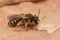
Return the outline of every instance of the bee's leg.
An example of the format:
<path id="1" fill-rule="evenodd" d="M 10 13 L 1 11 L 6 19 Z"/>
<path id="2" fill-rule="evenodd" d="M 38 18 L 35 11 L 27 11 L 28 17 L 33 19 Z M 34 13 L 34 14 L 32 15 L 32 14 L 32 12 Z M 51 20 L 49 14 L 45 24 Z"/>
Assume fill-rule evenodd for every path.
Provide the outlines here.
<path id="1" fill-rule="evenodd" d="M 21 31 L 17 28 L 20 26 L 16 26 L 14 30 L 14 32 L 17 31 Z M 20 29 L 22 29 L 21 27 Z"/>
<path id="2" fill-rule="evenodd" d="M 38 30 L 36 25 L 34 28 L 33 26 L 33 30 L 37 30 L 36 31 Z"/>
<path id="3" fill-rule="evenodd" d="M 25 27 L 26 33 L 28 31 L 27 24 L 28 23 L 25 23 Z"/>
<path id="4" fill-rule="evenodd" d="M 14 31 L 20 31 L 18 30 L 19 26 L 21 30 L 22 29 L 21 25 L 23 24 L 20 22 L 19 22 L 15 28 Z"/>

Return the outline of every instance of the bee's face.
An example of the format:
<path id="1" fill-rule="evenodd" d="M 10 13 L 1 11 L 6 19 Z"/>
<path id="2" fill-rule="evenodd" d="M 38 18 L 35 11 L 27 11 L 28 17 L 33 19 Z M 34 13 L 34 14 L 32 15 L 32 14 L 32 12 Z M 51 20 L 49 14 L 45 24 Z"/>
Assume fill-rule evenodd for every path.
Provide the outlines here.
<path id="1" fill-rule="evenodd" d="M 39 18 L 35 15 L 34 14 L 33 20 L 35 24 L 38 24 Z"/>

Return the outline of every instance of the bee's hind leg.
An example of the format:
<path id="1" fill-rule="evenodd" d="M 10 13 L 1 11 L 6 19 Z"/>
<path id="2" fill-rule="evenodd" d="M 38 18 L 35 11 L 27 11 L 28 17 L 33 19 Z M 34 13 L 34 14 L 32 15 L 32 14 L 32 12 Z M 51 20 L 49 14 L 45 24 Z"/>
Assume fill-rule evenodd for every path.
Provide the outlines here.
<path id="1" fill-rule="evenodd" d="M 26 22 L 25 24 L 25 28 L 24 26 L 26 33 L 28 31 L 28 27 L 26 26 L 28 26 Z"/>
<path id="2" fill-rule="evenodd" d="M 15 31 L 20 31 L 21 29 L 23 28 L 21 27 L 20 26 L 20 30 L 18 29 L 19 27 L 17 25 L 14 29 L 14 33 Z"/>
<path id="3" fill-rule="evenodd" d="M 20 21 L 14 29 L 14 33 L 15 31 L 19 31 L 22 30 L 22 26 L 20 25 L 22 25 Z M 19 27 L 20 29 L 21 30 L 18 29 Z"/>
<path id="4" fill-rule="evenodd" d="M 38 30 L 36 26 L 32 28 L 34 29 L 32 30 L 36 30 L 37 31 Z"/>

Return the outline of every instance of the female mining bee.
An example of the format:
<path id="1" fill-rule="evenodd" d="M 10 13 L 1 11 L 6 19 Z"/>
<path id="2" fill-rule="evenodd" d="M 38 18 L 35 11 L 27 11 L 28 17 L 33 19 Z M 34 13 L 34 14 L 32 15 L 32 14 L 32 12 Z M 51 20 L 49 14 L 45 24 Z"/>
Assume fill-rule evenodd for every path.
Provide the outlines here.
<path id="1" fill-rule="evenodd" d="M 17 18 L 15 14 L 15 16 L 12 16 L 14 17 L 10 19 L 8 23 L 8 25 L 15 27 L 14 31 L 18 31 L 16 29 L 19 27 L 26 29 L 26 31 L 30 29 L 36 29 L 37 31 L 37 26 L 39 23 L 39 19 L 40 9 L 39 12 L 38 16 L 30 14 L 23 14 L 17 15 Z"/>

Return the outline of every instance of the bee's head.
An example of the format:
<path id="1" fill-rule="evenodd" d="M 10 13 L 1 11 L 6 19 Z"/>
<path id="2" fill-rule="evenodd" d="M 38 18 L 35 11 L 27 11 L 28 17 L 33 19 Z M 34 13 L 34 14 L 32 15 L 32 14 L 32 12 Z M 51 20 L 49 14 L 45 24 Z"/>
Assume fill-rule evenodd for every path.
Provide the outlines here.
<path id="1" fill-rule="evenodd" d="M 35 24 L 38 24 L 39 19 L 38 16 L 34 15 L 33 20 Z"/>
<path id="2" fill-rule="evenodd" d="M 38 24 L 40 20 L 39 21 L 40 10 L 39 8 L 38 16 L 34 15 L 33 20 L 35 23 L 36 24 Z"/>

